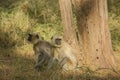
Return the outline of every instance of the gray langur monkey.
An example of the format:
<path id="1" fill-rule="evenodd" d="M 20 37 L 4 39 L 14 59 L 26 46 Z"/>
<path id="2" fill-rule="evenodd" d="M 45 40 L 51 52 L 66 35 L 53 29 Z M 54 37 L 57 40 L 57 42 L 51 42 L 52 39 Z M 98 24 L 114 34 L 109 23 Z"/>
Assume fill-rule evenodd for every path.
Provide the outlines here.
<path id="1" fill-rule="evenodd" d="M 51 44 L 47 41 L 43 40 L 44 39 L 37 34 L 28 34 L 28 41 L 33 44 L 33 49 L 35 53 L 35 60 L 36 64 L 35 65 L 35 69 L 39 70 L 40 71 L 47 70 L 45 69 L 50 69 L 52 66 L 54 61 L 53 58 L 54 60 L 53 55 L 53 49 L 51 48 L 53 48 Z"/>
<path id="2" fill-rule="evenodd" d="M 55 36 L 51 37 L 51 44 L 55 46 L 54 49 L 54 57 L 57 61 L 58 59 L 58 61 L 62 67 L 62 69 L 66 71 L 73 70 L 77 67 L 77 58 L 76 58 L 74 49 L 72 49 L 72 48 L 68 43 L 64 41 L 62 36 Z"/>

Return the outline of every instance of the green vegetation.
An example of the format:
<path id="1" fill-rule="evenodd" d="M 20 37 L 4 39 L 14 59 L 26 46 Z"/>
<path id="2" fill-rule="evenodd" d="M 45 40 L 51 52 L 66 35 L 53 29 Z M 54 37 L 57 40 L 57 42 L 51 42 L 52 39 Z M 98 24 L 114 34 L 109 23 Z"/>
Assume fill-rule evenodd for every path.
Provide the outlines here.
<path id="1" fill-rule="evenodd" d="M 0 46 L 6 48 L 17 46 L 21 46 L 25 44 L 26 38 L 28 33 L 37 32 L 39 33 L 48 40 L 53 34 L 61 34 L 62 32 L 62 28 L 60 22 L 61 21 L 60 18 L 59 10 L 57 2 L 57 0 L 54 2 L 52 2 L 53 6 L 49 5 L 52 3 L 50 2 L 45 0 L 41 1 L 42 0 L 36 0 L 32 1 L 30 0 L 22 1 L 18 1 L 14 2 L 14 0 L 10 0 L 6 1 L 1 1 L 0 12 L 0 35 L 1 33 L 0 40 Z M 12 6 L 8 3 L 10 2 L 13 6 Z"/>
<path id="2" fill-rule="evenodd" d="M 108 0 L 108 4 L 109 16 L 109 23 L 111 34 L 112 42 L 114 51 L 115 50 L 116 51 L 120 51 L 120 0 L 114 0 L 116 1 L 112 0 Z"/>
<path id="3" fill-rule="evenodd" d="M 41 34 L 45 39 L 49 41 L 50 37 L 55 34 L 62 34 L 62 28 L 58 0 L 50 1 L 52 0 L 0 0 L 0 80 L 37 80 L 44 79 L 47 74 L 44 74 L 43 78 L 42 76 L 41 78 L 41 74 L 34 70 L 34 66 L 33 55 L 32 46 L 26 41 L 27 37 L 27 34 L 30 33 L 37 32 Z M 120 8 L 120 4 L 119 0 L 115 0 L 113 4 L 112 5 L 110 1 L 109 4 L 109 24 L 112 38 L 113 48 L 116 52 L 120 52 Z M 64 80 L 62 79 L 65 78 L 65 80 L 79 80 L 77 79 L 86 80 L 90 80 L 94 78 L 97 79 L 101 78 L 93 75 L 91 76 L 90 74 L 86 74 L 71 76 L 71 75 L 68 77 L 60 74 L 58 75 L 59 72 L 57 72 L 54 79 L 52 76 L 50 80 Z M 77 76 L 77 77 L 75 79 L 75 76 Z M 113 80 L 113 79 L 109 79 L 109 80 Z M 116 79 L 114 79 L 114 80 L 118 80 Z"/>
<path id="4" fill-rule="evenodd" d="M 109 23 L 111 34 L 113 47 L 114 50 L 120 50 L 120 16 L 117 16 L 117 14 L 113 13 L 110 12 L 109 15 L 110 17 L 109 18 L 110 22 Z"/>

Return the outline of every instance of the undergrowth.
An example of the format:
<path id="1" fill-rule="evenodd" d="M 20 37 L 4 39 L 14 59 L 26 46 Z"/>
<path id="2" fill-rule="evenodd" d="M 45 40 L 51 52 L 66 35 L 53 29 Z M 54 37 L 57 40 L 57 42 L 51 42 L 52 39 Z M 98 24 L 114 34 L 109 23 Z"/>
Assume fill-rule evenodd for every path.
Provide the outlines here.
<path id="1" fill-rule="evenodd" d="M 120 16 L 118 16 L 114 13 L 109 13 L 109 23 L 111 35 L 112 40 L 113 48 L 115 51 L 118 50 L 120 50 Z"/>

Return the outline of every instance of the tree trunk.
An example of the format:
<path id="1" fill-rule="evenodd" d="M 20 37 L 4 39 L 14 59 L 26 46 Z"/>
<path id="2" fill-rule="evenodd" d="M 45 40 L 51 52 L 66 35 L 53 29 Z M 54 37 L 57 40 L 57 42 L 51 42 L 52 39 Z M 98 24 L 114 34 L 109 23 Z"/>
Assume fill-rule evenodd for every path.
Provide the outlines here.
<path id="1" fill-rule="evenodd" d="M 76 35 L 75 28 L 73 22 L 72 9 L 71 4 L 71 0 L 59 0 L 60 7 L 62 20 L 62 23 L 64 27 L 63 29 L 64 33 L 64 37 L 67 42 L 71 45 L 75 47 L 78 47 L 78 43 Z"/>
<path id="2" fill-rule="evenodd" d="M 63 27 L 64 35 L 65 42 L 66 41 L 71 45 L 74 50 L 76 50 L 75 56 L 76 54 L 77 56 L 77 58 L 79 62 L 78 61 L 79 65 L 82 65 L 83 61 L 82 63 L 82 57 L 80 56 L 82 56 L 79 44 L 78 41 L 79 43 L 78 38 L 78 37 L 76 33 L 75 28 L 73 21 L 73 16 L 72 11 L 71 0 L 59 0 L 59 2 L 61 13 Z"/>
<path id="3" fill-rule="evenodd" d="M 76 13 L 78 29 L 80 33 L 82 40 L 84 50 L 85 58 L 85 64 L 89 67 L 94 70 L 103 69 L 111 69 L 116 68 L 116 62 L 114 57 L 111 43 L 111 39 L 108 24 L 108 15 L 107 4 L 107 0 L 74 0 L 76 1 L 75 5 L 76 9 Z"/>

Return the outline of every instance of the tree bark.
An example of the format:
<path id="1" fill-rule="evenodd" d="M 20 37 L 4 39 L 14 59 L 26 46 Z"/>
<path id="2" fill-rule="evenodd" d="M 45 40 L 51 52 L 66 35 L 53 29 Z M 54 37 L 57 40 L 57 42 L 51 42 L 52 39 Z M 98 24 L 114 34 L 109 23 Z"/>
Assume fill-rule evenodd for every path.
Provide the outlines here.
<path id="1" fill-rule="evenodd" d="M 64 27 L 63 29 L 64 33 L 64 39 L 71 45 L 75 47 L 78 47 L 78 43 L 75 30 L 75 27 L 73 23 L 72 9 L 71 2 L 71 0 L 59 0 L 60 9 L 61 11 L 62 23 Z"/>
<path id="2" fill-rule="evenodd" d="M 115 70 L 118 68 L 117 65 L 116 59 L 114 58 L 111 41 L 111 38 L 108 25 L 108 15 L 107 4 L 107 0 L 72 0 L 74 7 L 76 11 L 77 25 L 78 32 L 81 36 L 81 38 L 79 40 L 76 35 L 75 28 L 73 24 L 72 9 L 71 4 L 71 0 L 59 0 L 60 7 L 62 19 L 64 34 L 65 40 L 70 44 L 71 42 L 71 45 L 79 50 L 81 48 L 77 48 L 81 46 L 82 46 L 84 51 L 83 52 L 83 53 L 76 54 L 78 58 L 78 62 L 80 66 L 81 65 L 81 61 L 79 60 L 82 60 L 82 66 L 85 66 L 92 70 L 96 71 L 99 70 L 104 69 Z M 82 41 L 82 45 L 78 44 L 79 43 L 81 43 Z M 79 41 L 80 42 L 77 42 L 77 38 Z"/>
<path id="3" fill-rule="evenodd" d="M 103 69 L 115 69 L 117 65 L 116 61 L 114 57 L 111 43 L 111 39 L 108 24 L 108 15 L 107 4 L 107 0 L 75 0 L 76 4 L 75 6 L 76 8 L 76 13 L 78 29 L 80 33 L 82 40 L 84 50 L 85 58 L 85 64 L 89 67 L 94 70 Z"/>
<path id="4" fill-rule="evenodd" d="M 59 2 L 61 13 L 63 27 L 64 35 L 63 33 L 65 41 L 69 43 L 75 51 L 76 53 L 75 54 L 77 57 L 79 65 L 78 66 L 82 65 L 83 61 L 82 63 L 82 59 L 81 55 L 82 57 L 80 46 L 78 42 L 80 42 L 78 40 L 78 36 L 76 31 L 75 28 L 73 21 L 73 16 L 72 11 L 71 0 L 59 0 Z"/>

